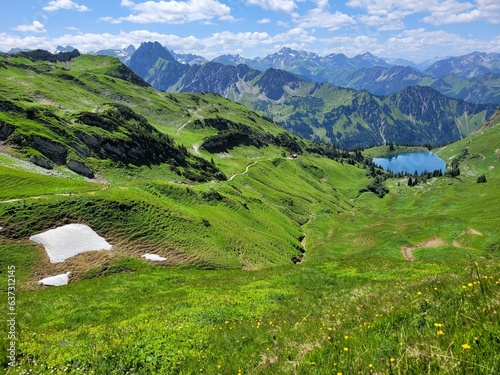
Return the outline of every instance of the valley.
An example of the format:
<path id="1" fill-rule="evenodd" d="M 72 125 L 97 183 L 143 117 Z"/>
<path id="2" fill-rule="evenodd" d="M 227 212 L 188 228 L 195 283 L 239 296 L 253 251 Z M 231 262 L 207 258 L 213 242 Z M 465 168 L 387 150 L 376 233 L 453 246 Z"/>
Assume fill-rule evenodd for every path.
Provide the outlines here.
<path id="1" fill-rule="evenodd" d="M 389 178 L 371 163 L 372 158 L 391 154 L 390 145 L 349 151 L 292 134 L 264 114 L 209 92 L 176 93 L 157 91 L 112 56 L 77 55 L 66 61 L 49 61 L 26 55 L 0 56 L 0 260 L 2 272 L 16 266 L 16 367 L 9 366 L 7 356 L 0 363 L 7 374 L 35 373 L 76 374 L 195 374 L 470 373 L 496 374 L 500 369 L 500 232 L 499 202 L 500 118 L 484 109 L 475 113 L 474 129 L 432 149 L 446 164 L 460 169 L 460 175 L 431 178 L 409 187 L 406 178 Z M 112 251 L 83 253 L 59 263 L 51 263 L 43 248 L 28 237 L 70 223 L 86 224 L 112 245 Z M 426 88 L 411 89 L 387 99 L 339 88 L 335 100 L 352 105 L 350 117 L 331 108 L 327 115 L 336 124 L 396 102 L 406 109 L 412 102 L 402 98 L 413 90 L 422 95 L 431 92 Z M 41 287 L 40 278 L 71 272 L 68 286 Z M 324 85 L 300 82 L 286 90 L 326 90 Z M 153 263 L 142 256 L 151 252 L 167 260 Z M 440 115 L 434 100 L 429 100 L 427 110 Z M 318 96 L 302 94 L 301 98 L 316 103 Z M 294 111 L 282 100 L 278 111 Z M 393 144 L 396 153 L 411 149 Z M 7 294 L 2 292 L 2 306 L 7 307 Z M 9 348 L 5 340 L 0 341 L 5 354 Z"/>

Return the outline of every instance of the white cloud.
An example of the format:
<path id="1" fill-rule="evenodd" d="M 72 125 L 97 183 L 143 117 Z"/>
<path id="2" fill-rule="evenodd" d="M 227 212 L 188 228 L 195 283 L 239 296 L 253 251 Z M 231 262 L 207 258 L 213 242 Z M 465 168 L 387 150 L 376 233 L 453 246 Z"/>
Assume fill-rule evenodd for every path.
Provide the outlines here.
<path id="1" fill-rule="evenodd" d="M 482 17 L 486 19 L 491 23 L 496 24 L 500 23 L 500 2 L 497 0 L 477 0 L 477 5 Z"/>
<path id="2" fill-rule="evenodd" d="M 323 55 L 327 55 L 333 53 L 342 53 L 348 56 L 352 56 L 363 53 L 367 51 L 374 53 L 381 50 L 382 45 L 378 44 L 376 38 L 364 35 L 350 36 L 343 35 L 345 36 L 334 36 L 329 38 L 321 39 L 323 50 L 317 52 Z"/>
<path id="3" fill-rule="evenodd" d="M 500 40 L 483 41 L 472 38 L 465 38 L 458 35 L 441 30 L 437 31 L 428 31 L 423 28 L 419 28 L 404 31 L 388 39 L 384 45 L 386 50 L 391 52 L 392 56 L 403 56 L 414 61 L 422 61 L 433 56 L 454 55 L 461 55 L 476 51 L 500 51 Z"/>
<path id="4" fill-rule="evenodd" d="M 14 28 L 14 30 L 22 32 L 46 33 L 46 30 L 43 24 L 38 21 L 32 21 L 34 22 L 30 25 L 20 25 Z"/>
<path id="5" fill-rule="evenodd" d="M 216 0 L 196 0 L 178 1 L 174 0 L 166 1 L 147 1 L 139 4 L 129 0 L 122 0 L 121 5 L 131 9 L 132 14 L 125 17 L 121 17 L 116 19 L 111 17 L 104 17 L 99 20 L 112 23 L 120 23 L 124 21 L 143 24 L 156 23 L 182 24 L 194 21 L 206 21 L 216 17 L 220 20 L 225 21 L 230 21 L 235 19 L 230 15 L 231 9 L 226 5 L 221 3 Z"/>
<path id="6" fill-rule="evenodd" d="M 405 26 L 402 20 L 405 17 L 399 12 L 393 12 L 385 16 L 375 15 L 364 15 L 357 17 L 360 24 L 367 26 L 373 26 L 378 27 L 379 31 L 395 30 L 399 30 L 404 29 Z"/>
<path id="7" fill-rule="evenodd" d="M 292 0 L 246 0 L 246 2 L 253 5 L 257 5 L 267 10 L 280 11 L 289 14 L 293 12 L 293 10 L 297 8 L 297 4 Z"/>
<path id="8" fill-rule="evenodd" d="M 341 27 L 357 23 L 352 18 L 346 14 L 337 11 L 334 13 L 330 13 L 326 8 L 322 8 L 318 7 L 311 10 L 305 15 L 301 16 L 297 16 L 292 19 L 297 25 L 298 27 L 307 28 L 313 28 L 317 27 L 322 28 L 326 28 L 332 31 L 337 30 Z"/>
<path id="9" fill-rule="evenodd" d="M 272 21 L 271 20 L 270 18 L 265 18 L 258 20 L 257 23 L 260 24 L 268 24 Z"/>
<path id="10" fill-rule="evenodd" d="M 316 8 L 309 10 L 306 14 L 302 15 L 298 13 L 292 13 L 292 19 L 297 25 L 297 27 L 304 28 L 325 28 L 331 31 L 339 29 L 341 27 L 356 23 L 352 17 L 338 11 L 334 13 L 329 13 L 330 6 L 328 0 L 313 0 L 317 4 Z"/>
<path id="11" fill-rule="evenodd" d="M 33 49 L 42 48 L 51 51 L 58 45 L 72 45 L 82 53 L 105 49 L 120 49 L 132 44 L 137 48 L 141 42 L 157 41 L 178 53 L 191 53 L 198 54 L 210 59 L 222 54 L 231 54 L 238 53 L 250 58 L 263 54 L 275 52 L 284 46 L 325 55 L 332 53 L 342 53 L 351 56 L 368 51 L 378 56 L 391 57 L 402 57 L 418 62 L 434 56 L 466 54 L 475 51 L 500 52 L 500 37 L 485 40 L 481 40 L 470 37 L 460 37 L 459 35 L 442 31 L 427 31 L 422 28 L 402 31 L 385 41 L 377 35 L 336 35 L 326 38 L 321 38 L 311 34 L 311 29 L 295 27 L 276 34 L 265 32 L 239 32 L 223 31 L 203 37 L 188 36 L 184 37 L 145 30 L 138 30 L 127 32 L 97 34 L 93 33 L 69 33 L 56 38 L 45 36 L 17 36 L 0 32 L 0 51 L 8 51 L 13 48 Z"/>
<path id="12" fill-rule="evenodd" d="M 80 5 L 71 0 L 52 0 L 54 1 L 50 1 L 48 5 L 43 8 L 43 10 L 48 11 L 56 11 L 61 9 L 68 10 L 74 10 L 79 12 L 83 12 L 91 10 L 86 6 L 84 5 Z"/>
<path id="13" fill-rule="evenodd" d="M 402 28 L 404 17 L 414 14 L 423 14 L 421 21 L 435 25 L 467 23 L 482 19 L 486 19 L 491 23 L 500 23 L 500 3 L 496 0 L 476 0 L 474 4 L 466 1 L 464 2 L 457 0 L 422 0 L 418 1 L 410 0 L 349 0 L 346 4 L 351 7 L 356 8 L 360 8 L 366 11 L 368 15 L 361 15 L 359 18 L 361 22 L 367 22 L 373 25 L 378 25 L 382 27 L 386 30 L 392 30 Z"/>

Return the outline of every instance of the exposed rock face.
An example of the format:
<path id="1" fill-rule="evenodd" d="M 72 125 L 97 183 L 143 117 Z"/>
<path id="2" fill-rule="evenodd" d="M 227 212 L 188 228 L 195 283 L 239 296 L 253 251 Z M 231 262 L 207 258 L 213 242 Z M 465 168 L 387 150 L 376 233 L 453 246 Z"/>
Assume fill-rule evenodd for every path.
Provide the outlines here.
<path id="1" fill-rule="evenodd" d="M 185 161 L 185 156 L 176 149 L 172 140 L 165 135 L 158 132 L 144 117 L 137 114 L 124 105 L 108 104 L 98 113 L 83 112 L 77 116 L 77 122 L 107 131 L 106 135 L 94 133 L 92 129 L 87 132 L 77 131 L 75 134 L 82 143 L 96 156 L 103 159 L 107 158 L 127 164 L 142 165 L 159 164 L 174 159 L 181 164 Z M 127 138 L 115 138 L 114 133 L 120 131 L 128 135 Z"/>
<path id="2" fill-rule="evenodd" d="M 38 156 L 31 156 L 30 159 L 30 161 L 34 164 L 46 169 L 51 169 L 53 168 L 53 164 L 48 160 L 42 157 Z"/>
<path id="3" fill-rule="evenodd" d="M 46 156 L 51 160 L 58 165 L 62 165 L 66 163 L 68 151 L 65 147 L 56 142 L 47 139 L 39 136 L 29 136 L 29 143 L 36 149 Z"/>
<path id="4" fill-rule="evenodd" d="M 67 167 L 74 172 L 89 178 L 94 178 L 95 176 L 92 170 L 83 163 L 75 160 L 69 160 L 67 163 Z"/>
<path id="5" fill-rule="evenodd" d="M 6 123 L 2 121 L 0 121 L 0 141 L 4 141 L 14 132 L 15 128 L 14 126 Z"/>
<path id="6" fill-rule="evenodd" d="M 131 58 L 128 67 L 133 71 L 141 78 L 146 77 L 147 73 L 153 66 L 159 58 L 169 61 L 173 62 L 177 62 L 170 52 L 159 43 L 157 42 L 149 42 L 145 43 L 142 43 L 140 47 L 135 51 Z"/>

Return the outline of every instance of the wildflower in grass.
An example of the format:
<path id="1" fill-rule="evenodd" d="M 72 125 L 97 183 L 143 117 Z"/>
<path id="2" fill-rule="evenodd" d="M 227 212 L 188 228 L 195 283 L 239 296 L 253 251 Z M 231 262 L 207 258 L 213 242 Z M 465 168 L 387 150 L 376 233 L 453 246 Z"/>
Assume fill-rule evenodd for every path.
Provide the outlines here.
<path id="1" fill-rule="evenodd" d="M 349 337 L 348 335 L 345 335 L 344 338 L 345 339 L 347 340 Z"/>
<path id="2" fill-rule="evenodd" d="M 438 328 L 442 327 L 442 324 L 440 323 L 434 323 L 434 326 Z"/>
<path id="3" fill-rule="evenodd" d="M 418 291 L 420 292 L 417 292 L 417 295 L 420 295 L 418 296 L 422 295 L 422 292 Z"/>
<path id="4" fill-rule="evenodd" d="M 437 333 L 438 336 L 440 336 L 444 335 L 444 332 L 442 330 L 438 330 Z"/>
<path id="5" fill-rule="evenodd" d="M 347 347 L 344 347 L 343 349 L 346 353 L 349 349 Z"/>
<path id="6" fill-rule="evenodd" d="M 390 362 L 395 362 L 395 358 L 391 357 L 390 360 Z"/>
<path id="7" fill-rule="evenodd" d="M 470 345 L 469 345 L 465 343 L 466 344 L 462 344 L 461 347 L 465 350 L 469 350 L 471 348 Z"/>
<path id="8" fill-rule="evenodd" d="M 472 283 L 468 283 L 468 287 L 472 287 L 474 285 Z"/>

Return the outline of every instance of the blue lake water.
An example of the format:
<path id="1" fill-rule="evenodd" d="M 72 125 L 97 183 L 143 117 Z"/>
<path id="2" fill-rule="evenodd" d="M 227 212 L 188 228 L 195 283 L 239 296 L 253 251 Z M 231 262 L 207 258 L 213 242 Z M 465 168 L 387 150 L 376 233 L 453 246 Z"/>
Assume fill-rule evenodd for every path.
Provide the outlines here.
<path id="1" fill-rule="evenodd" d="M 413 174 L 416 170 L 419 175 L 420 174 L 425 171 L 432 172 L 435 170 L 441 170 L 444 174 L 446 167 L 446 163 L 434 153 L 430 152 L 409 152 L 405 153 L 402 153 L 392 156 L 376 158 L 373 159 L 373 163 L 387 171 L 392 171 L 393 173 L 406 172 Z"/>

